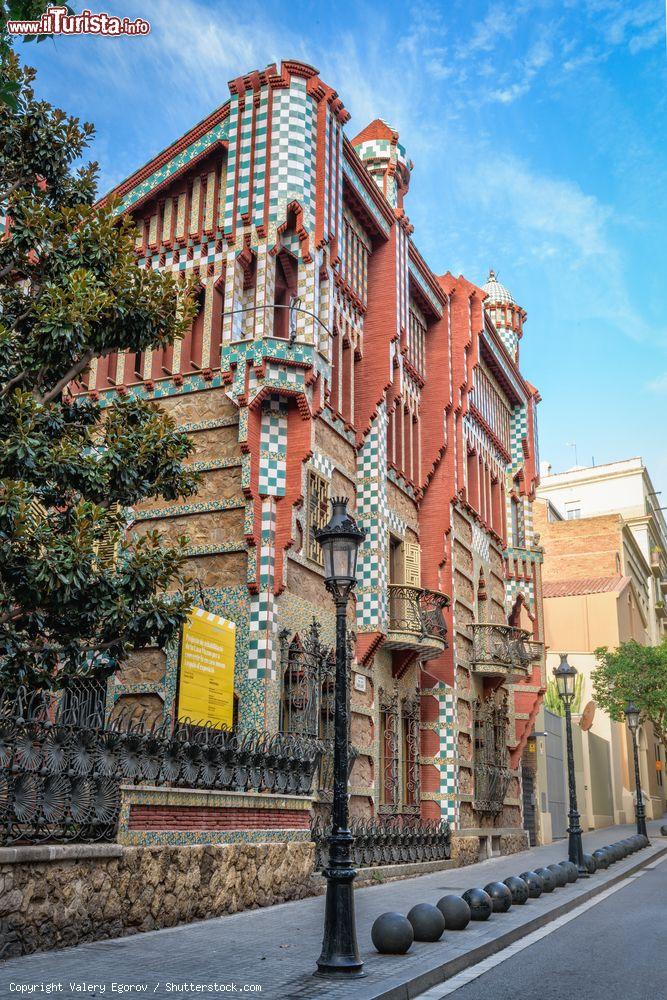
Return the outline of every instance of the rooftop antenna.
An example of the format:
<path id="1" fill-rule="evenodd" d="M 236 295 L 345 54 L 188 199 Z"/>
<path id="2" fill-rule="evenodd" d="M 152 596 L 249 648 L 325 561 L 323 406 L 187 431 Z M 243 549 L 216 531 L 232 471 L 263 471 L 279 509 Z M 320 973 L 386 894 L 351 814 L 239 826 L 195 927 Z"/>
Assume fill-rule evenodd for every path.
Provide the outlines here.
<path id="1" fill-rule="evenodd" d="M 572 441 L 574 442 L 570 442 L 566 443 L 566 446 L 574 449 L 575 465 L 576 467 L 578 464 L 578 459 L 577 446 L 576 441 Z"/>

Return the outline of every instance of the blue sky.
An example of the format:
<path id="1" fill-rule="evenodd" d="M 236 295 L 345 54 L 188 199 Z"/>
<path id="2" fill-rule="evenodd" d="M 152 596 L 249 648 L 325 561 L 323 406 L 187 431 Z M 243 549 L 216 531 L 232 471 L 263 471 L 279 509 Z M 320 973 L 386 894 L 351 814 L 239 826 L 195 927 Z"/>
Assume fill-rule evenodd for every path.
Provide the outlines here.
<path id="1" fill-rule="evenodd" d="M 574 464 L 574 441 L 580 465 L 642 455 L 667 504 L 667 445 L 664 414 L 667 401 L 667 319 L 664 308 L 667 267 L 666 60 L 665 7 L 661 0 L 552 0 L 338 3 L 303 0 L 231 3 L 200 0 L 91 0 L 88 7 L 151 21 L 150 36 L 124 39 L 70 37 L 18 49 L 39 70 L 38 93 L 98 126 L 93 155 L 100 161 L 102 190 L 121 180 L 227 98 L 228 79 L 282 58 L 299 58 L 316 66 L 353 115 L 347 131 L 353 135 L 376 116 L 393 123 L 415 164 L 406 209 L 415 227 L 415 241 L 435 272 L 454 271 L 482 283 L 491 266 L 529 314 L 522 344 L 522 370 L 540 391 L 540 453 L 558 472 Z"/>

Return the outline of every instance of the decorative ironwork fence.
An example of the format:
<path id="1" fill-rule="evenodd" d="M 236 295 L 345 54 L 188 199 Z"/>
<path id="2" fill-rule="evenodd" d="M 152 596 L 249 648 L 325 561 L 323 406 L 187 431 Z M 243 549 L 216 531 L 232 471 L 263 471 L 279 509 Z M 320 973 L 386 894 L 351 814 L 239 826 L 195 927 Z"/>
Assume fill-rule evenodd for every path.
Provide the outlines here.
<path id="1" fill-rule="evenodd" d="M 496 702 L 491 698 L 484 700 L 477 699 L 473 704 L 474 736 L 474 808 L 479 811 L 498 814 L 502 809 L 511 775 L 507 745 L 507 730 L 508 724 L 507 699 L 505 695 L 501 701 Z"/>
<path id="2" fill-rule="evenodd" d="M 451 834 L 449 825 L 445 821 L 425 820 L 415 817 L 397 816 L 389 818 L 377 817 L 366 819 L 352 819 L 350 829 L 355 839 L 352 851 L 353 863 L 359 867 L 378 867 L 388 865 L 451 859 Z M 331 828 L 319 818 L 311 820 L 311 834 L 316 850 L 316 868 L 320 869 L 326 866 L 328 858 L 328 839 Z"/>
<path id="3" fill-rule="evenodd" d="M 165 784 L 195 788 L 244 791 L 249 789 L 288 794 L 308 794 L 324 750 L 319 741 L 300 735 L 254 731 L 233 732 L 190 722 L 178 722 L 173 728 L 170 718 L 150 727 L 127 711 L 105 720 L 97 708 L 83 723 L 82 696 L 38 692 L 29 696 L 22 690 L 11 699 L 0 692 L 0 844 L 58 841 L 97 841 L 112 838 L 117 827 L 121 783 Z"/>
<path id="4" fill-rule="evenodd" d="M 331 802 L 333 794 L 333 750 L 335 703 L 335 654 L 333 649 L 322 642 L 319 623 L 314 617 L 303 639 L 285 629 L 280 633 L 282 685 L 280 731 L 285 734 L 304 737 L 318 741 L 322 749 L 317 775 L 317 793 L 321 801 Z M 348 699 L 350 688 L 353 636 L 348 634 Z M 358 754 L 356 748 L 349 746 L 350 771 Z M 347 709 L 349 716 L 349 699 Z"/>

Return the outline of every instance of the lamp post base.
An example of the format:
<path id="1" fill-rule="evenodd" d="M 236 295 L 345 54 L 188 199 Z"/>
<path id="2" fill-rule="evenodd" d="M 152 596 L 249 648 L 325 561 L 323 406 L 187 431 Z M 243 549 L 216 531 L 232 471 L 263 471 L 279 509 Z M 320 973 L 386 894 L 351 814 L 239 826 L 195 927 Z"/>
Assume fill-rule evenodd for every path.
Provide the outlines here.
<path id="1" fill-rule="evenodd" d="M 327 881 L 324 936 L 321 955 L 317 961 L 318 970 L 313 975 L 323 977 L 344 979 L 361 978 L 366 975 L 357 949 L 353 894 L 353 881 L 357 874 L 355 868 L 327 868 L 322 872 Z"/>

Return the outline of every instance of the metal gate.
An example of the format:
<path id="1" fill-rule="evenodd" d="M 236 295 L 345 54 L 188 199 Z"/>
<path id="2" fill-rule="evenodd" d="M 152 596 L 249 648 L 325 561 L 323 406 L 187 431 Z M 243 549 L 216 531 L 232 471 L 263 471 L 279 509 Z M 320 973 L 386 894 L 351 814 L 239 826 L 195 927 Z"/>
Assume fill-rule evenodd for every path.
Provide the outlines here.
<path id="1" fill-rule="evenodd" d="M 536 822 L 535 799 L 535 777 L 533 768 L 528 764 L 522 762 L 522 784 L 524 827 L 529 835 L 529 846 L 536 846 Z"/>
<path id="2" fill-rule="evenodd" d="M 560 839 L 565 837 L 567 833 L 565 778 L 563 760 L 563 721 L 561 717 L 545 709 L 544 713 L 545 723 L 545 729 L 548 807 L 551 816 L 552 832 L 553 839 Z"/>

